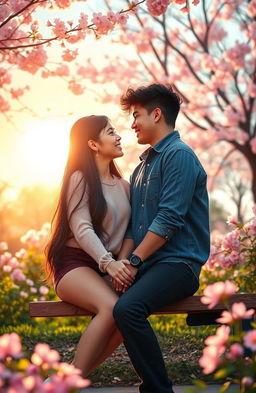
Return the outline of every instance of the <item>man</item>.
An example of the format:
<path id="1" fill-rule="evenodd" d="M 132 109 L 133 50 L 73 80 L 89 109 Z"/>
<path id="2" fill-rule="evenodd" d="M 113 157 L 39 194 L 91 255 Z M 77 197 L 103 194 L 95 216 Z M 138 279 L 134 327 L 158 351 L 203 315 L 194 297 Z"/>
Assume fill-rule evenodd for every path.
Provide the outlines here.
<path id="1" fill-rule="evenodd" d="M 208 198 L 206 186 L 207 176 L 201 164 L 192 149 L 181 140 L 179 133 L 175 128 L 175 123 L 180 107 L 180 99 L 172 89 L 159 84 L 154 84 L 134 90 L 130 88 L 121 98 L 121 104 L 125 110 L 132 110 L 134 119 L 131 127 L 136 133 L 139 144 L 149 144 L 150 146 L 141 156 L 141 162 L 136 168 L 131 178 L 131 198 L 132 210 L 131 227 L 128 231 L 123 253 L 124 258 L 131 252 L 127 259 L 131 262 L 129 267 L 135 278 L 134 283 L 120 298 L 116 304 L 113 313 L 118 327 L 123 336 L 126 348 L 135 369 L 142 381 L 140 388 L 140 393 L 173 393 L 171 382 L 168 377 L 159 345 L 147 317 L 164 306 L 193 294 L 198 290 L 200 269 L 209 257 L 209 233 Z"/>

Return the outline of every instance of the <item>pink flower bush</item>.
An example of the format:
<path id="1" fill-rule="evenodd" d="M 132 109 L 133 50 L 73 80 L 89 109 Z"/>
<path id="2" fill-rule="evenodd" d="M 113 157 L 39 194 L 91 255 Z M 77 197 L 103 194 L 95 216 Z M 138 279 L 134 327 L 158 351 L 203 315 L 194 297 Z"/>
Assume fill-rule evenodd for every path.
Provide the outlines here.
<path id="1" fill-rule="evenodd" d="M 37 344 L 31 357 L 31 363 L 23 358 L 21 342 L 19 336 L 15 333 L 7 334 L 0 337 L 0 387 L 1 393 L 52 393 L 56 392 L 61 393 L 69 393 L 74 392 L 81 388 L 85 388 L 90 384 L 89 380 L 81 378 L 80 371 L 72 365 L 59 362 L 59 356 L 58 352 L 53 350 L 46 344 Z M 50 376 L 50 381 L 47 383 L 43 383 L 47 371 Z M 20 359 L 21 361 L 18 365 L 16 359 Z"/>
<path id="2" fill-rule="evenodd" d="M 255 205 L 252 209 L 254 216 L 251 220 L 243 224 L 239 222 L 234 218 L 230 217 L 227 222 L 233 229 L 228 233 L 224 235 L 212 236 L 212 240 L 210 256 L 207 262 L 203 268 L 202 279 L 209 283 L 209 280 L 215 281 L 221 278 L 224 280 L 228 278 L 236 282 L 243 292 L 252 292 L 255 290 L 256 272 L 255 266 L 256 254 L 256 220 L 255 213 L 256 209 Z M 239 270 L 240 274 L 237 273 Z"/>
<path id="3" fill-rule="evenodd" d="M 247 310 L 243 303 L 234 303 L 228 310 L 223 312 L 220 318 L 216 321 L 227 325 L 222 325 L 216 330 L 216 334 L 208 337 L 205 341 L 206 346 L 203 350 L 199 363 L 203 370 L 204 375 L 214 373 L 214 379 L 222 378 L 223 376 L 230 377 L 227 386 L 233 382 L 240 385 L 240 391 L 246 393 L 253 393 L 256 388 L 255 370 L 256 368 L 256 359 L 254 355 L 251 357 L 245 357 L 245 349 L 249 348 L 253 353 L 256 352 L 256 329 L 244 333 L 241 329 L 241 323 L 243 319 L 251 318 L 255 312 L 253 309 Z M 203 296 L 202 302 L 209 305 L 210 309 L 217 299 L 223 302 L 227 306 L 227 300 L 234 292 L 236 285 L 229 282 L 227 286 L 222 282 L 218 282 L 205 288 L 206 300 Z M 230 324 L 233 325 L 235 334 L 231 334 Z M 224 298 L 218 295 L 224 293 Z"/>
<path id="4" fill-rule="evenodd" d="M 8 250 L 8 243 L 2 242 L 0 253 L 0 325 L 10 324 L 12 325 L 27 321 L 29 319 L 28 310 L 28 305 L 29 301 L 41 300 L 50 299 L 55 299 L 55 294 L 53 288 L 49 289 L 46 285 L 41 285 L 43 276 L 42 271 L 42 262 L 45 257 L 42 253 L 45 243 L 48 238 L 50 226 L 48 223 L 43 225 L 39 231 L 29 230 L 25 235 L 21 237 L 21 242 L 26 248 L 22 248 L 13 255 Z"/>

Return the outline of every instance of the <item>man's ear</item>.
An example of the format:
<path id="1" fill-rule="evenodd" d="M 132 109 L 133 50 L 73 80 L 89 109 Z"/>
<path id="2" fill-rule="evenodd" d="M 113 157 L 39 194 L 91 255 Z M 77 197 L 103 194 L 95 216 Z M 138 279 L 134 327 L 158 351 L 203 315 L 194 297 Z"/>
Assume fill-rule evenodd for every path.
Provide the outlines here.
<path id="1" fill-rule="evenodd" d="M 98 147 L 96 142 L 93 140 L 88 140 L 88 147 L 94 151 L 95 152 L 99 151 L 98 150 Z"/>
<path id="2" fill-rule="evenodd" d="M 155 122 L 159 122 L 162 117 L 162 113 L 161 109 L 157 107 L 157 109 L 156 107 L 153 111 L 153 114 Z"/>

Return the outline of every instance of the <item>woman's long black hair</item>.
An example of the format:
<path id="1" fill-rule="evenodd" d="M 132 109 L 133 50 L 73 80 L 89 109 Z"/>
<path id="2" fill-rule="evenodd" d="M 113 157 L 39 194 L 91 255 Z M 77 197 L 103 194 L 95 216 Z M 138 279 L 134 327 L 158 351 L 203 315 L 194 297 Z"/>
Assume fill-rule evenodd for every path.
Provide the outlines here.
<path id="1" fill-rule="evenodd" d="M 65 245 L 71 234 L 68 217 L 67 200 L 67 193 L 69 185 L 69 181 L 72 174 L 76 171 L 80 171 L 83 175 L 81 181 L 83 185 L 83 194 L 80 200 L 71 213 L 69 218 L 78 207 L 82 199 L 86 189 L 88 189 L 89 205 L 89 209 L 94 230 L 100 238 L 103 234 L 102 222 L 105 216 L 107 207 L 103 192 L 100 178 L 94 158 L 94 154 L 87 144 L 89 140 L 98 140 L 100 132 L 106 127 L 108 120 L 107 116 L 90 116 L 81 118 L 75 122 L 71 130 L 70 137 L 70 147 L 67 161 L 64 173 L 59 199 L 52 223 L 53 230 L 51 238 L 46 248 L 46 254 L 45 269 L 48 281 L 53 278 L 55 261 L 61 256 Z M 122 176 L 112 160 L 110 166 L 110 173 L 120 178 Z"/>

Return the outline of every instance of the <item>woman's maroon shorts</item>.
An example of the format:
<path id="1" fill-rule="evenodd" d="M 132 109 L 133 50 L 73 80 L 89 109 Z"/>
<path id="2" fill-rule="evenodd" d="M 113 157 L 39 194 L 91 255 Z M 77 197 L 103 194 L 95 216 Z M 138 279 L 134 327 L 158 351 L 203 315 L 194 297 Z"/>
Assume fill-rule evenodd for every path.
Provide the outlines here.
<path id="1" fill-rule="evenodd" d="M 65 274 L 74 269 L 78 267 L 89 267 L 95 271 L 101 276 L 105 276 L 107 274 L 101 272 L 97 263 L 94 259 L 83 250 L 79 248 L 65 246 L 62 255 L 56 262 L 54 266 L 54 276 L 55 288 L 56 288 L 60 280 Z"/>

